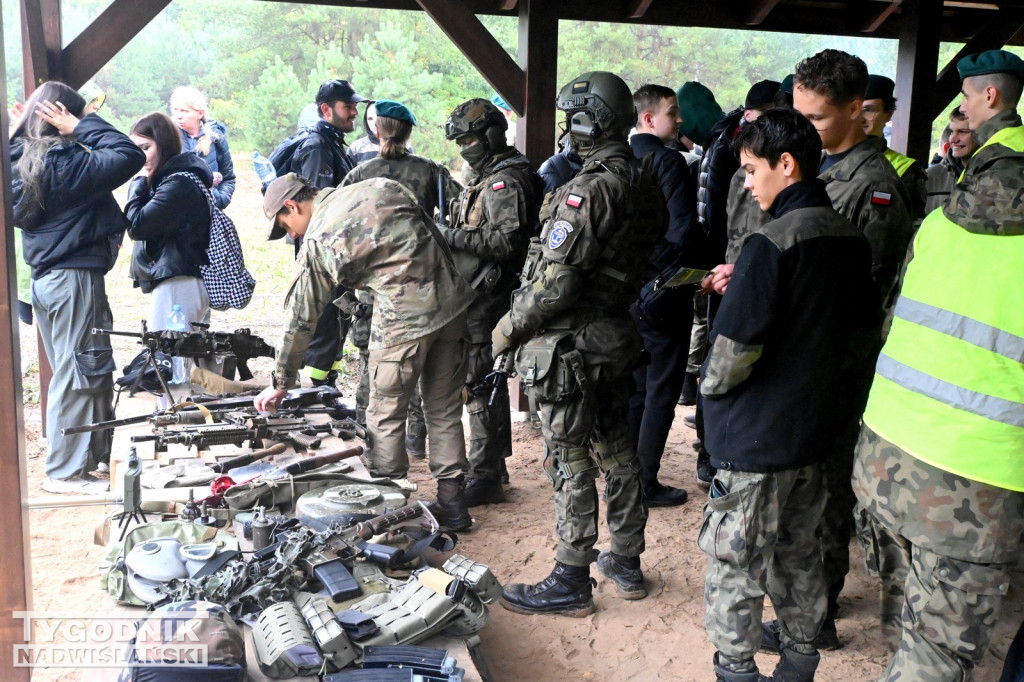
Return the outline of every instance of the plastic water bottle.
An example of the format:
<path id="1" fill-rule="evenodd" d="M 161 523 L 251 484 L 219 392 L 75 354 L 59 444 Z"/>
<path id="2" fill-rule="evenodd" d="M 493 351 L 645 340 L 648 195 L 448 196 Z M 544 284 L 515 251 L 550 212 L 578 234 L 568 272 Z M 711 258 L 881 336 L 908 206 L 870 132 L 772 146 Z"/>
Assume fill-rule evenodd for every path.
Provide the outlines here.
<path id="1" fill-rule="evenodd" d="M 276 177 L 276 171 L 271 161 L 257 151 L 253 151 L 252 156 L 254 169 L 264 188 L 272 182 Z"/>
<path id="2" fill-rule="evenodd" d="M 167 330 L 172 331 L 189 332 L 189 324 L 180 304 L 174 304 L 167 323 Z M 172 357 L 172 383 L 181 384 L 187 382 L 189 378 L 189 369 L 186 365 L 186 358 Z"/>

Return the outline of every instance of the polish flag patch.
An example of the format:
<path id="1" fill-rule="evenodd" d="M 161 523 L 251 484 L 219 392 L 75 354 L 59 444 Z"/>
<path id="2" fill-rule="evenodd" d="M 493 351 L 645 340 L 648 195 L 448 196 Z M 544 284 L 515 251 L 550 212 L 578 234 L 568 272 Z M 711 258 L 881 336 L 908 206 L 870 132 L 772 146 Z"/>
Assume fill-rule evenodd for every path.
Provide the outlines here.
<path id="1" fill-rule="evenodd" d="M 581 206 L 583 199 L 581 196 L 573 194 L 569 194 L 567 199 L 565 203 L 569 206 L 574 208 L 578 208 Z"/>
<path id="2" fill-rule="evenodd" d="M 872 195 L 871 202 L 873 204 L 887 206 L 891 203 L 891 195 L 892 194 L 878 191 L 874 191 Z"/>
<path id="3" fill-rule="evenodd" d="M 498 181 L 492 184 L 492 189 L 493 191 L 497 191 L 505 188 L 505 186 L 506 186 L 504 181 Z"/>

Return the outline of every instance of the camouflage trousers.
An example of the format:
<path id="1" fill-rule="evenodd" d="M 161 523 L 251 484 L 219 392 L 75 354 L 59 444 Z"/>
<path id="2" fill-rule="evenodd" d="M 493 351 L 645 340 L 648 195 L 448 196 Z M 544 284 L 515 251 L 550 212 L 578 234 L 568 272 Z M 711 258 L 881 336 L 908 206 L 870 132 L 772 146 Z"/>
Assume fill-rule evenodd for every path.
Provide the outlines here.
<path id="1" fill-rule="evenodd" d="M 466 368 L 466 336 L 465 317 L 461 315 L 440 329 L 416 340 L 381 349 L 370 349 L 371 386 L 367 417 L 367 427 L 371 440 L 371 458 L 374 473 L 393 478 L 405 477 L 410 467 L 405 442 L 405 428 L 409 402 L 417 384 L 421 392 L 430 447 L 428 462 L 432 475 L 439 479 L 455 477 L 465 473 L 468 467 L 462 422 L 462 393 Z"/>
<path id="2" fill-rule="evenodd" d="M 858 499 L 858 539 L 865 552 L 868 569 L 881 579 L 883 625 L 899 628 L 899 645 L 880 681 L 931 682 L 968 680 L 988 647 L 1009 582 L 1009 566 L 1017 559 L 1024 530 L 1024 494 L 970 480 L 926 464 L 879 436 L 866 425 L 861 430 L 853 468 L 853 486 Z"/>
<path id="3" fill-rule="evenodd" d="M 699 374 L 701 366 L 706 355 L 706 350 L 708 331 L 708 295 L 698 292 L 694 294 L 693 311 L 693 320 L 690 338 L 689 352 L 686 372 L 690 374 Z"/>
<path id="4" fill-rule="evenodd" d="M 359 381 L 356 392 L 356 421 L 361 424 L 366 425 L 366 408 L 369 402 L 370 386 L 370 361 L 369 346 L 372 307 L 366 313 L 364 317 L 355 318 L 352 323 L 351 330 L 351 335 L 354 345 L 359 349 Z M 420 443 L 425 443 L 426 435 L 426 430 L 419 387 L 417 386 L 410 398 L 406 424 L 407 433 L 410 438 Z"/>
<path id="5" fill-rule="evenodd" d="M 598 552 L 594 549 L 598 536 L 599 505 L 596 478 L 603 471 L 606 483 L 606 520 L 611 538 L 611 552 L 628 557 L 639 556 L 645 549 L 644 535 L 648 514 L 640 479 L 640 467 L 629 439 L 627 417 L 628 398 L 632 391 L 632 381 L 628 371 L 606 382 L 593 372 L 586 391 L 577 386 L 561 399 L 553 400 L 543 386 L 530 386 L 531 398 L 538 406 L 544 441 L 544 468 L 554 487 L 557 532 L 559 540 L 556 552 L 556 561 L 573 566 L 587 566 L 596 560 Z"/>
<path id="6" fill-rule="evenodd" d="M 705 626 L 710 639 L 720 653 L 721 664 L 734 669 L 752 660 L 761 642 L 763 605 L 765 593 L 770 597 L 781 626 L 781 638 L 784 646 L 798 653 L 813 654 L 816 650 L 813 643 L 824 619 L 826 599 L 817 529 L 827 496 L 820 465 L 813 465 L 798 469 L 769 473 L 754 473 L 719 469 L 712 487 L 724 490 L 725 494 L 707 499 L 698 545 L 708 556 L 705 585 Z"/>
<path id="7" fill-rule="evenodd" d="M 493 404 L 489 405 L 491 390 L 484 380 L 493 368 L 493 358 L 491 352 L 491 342 L 489 337 L 481 342 L 471 337 L 468 353 L 467 382 L 467 398 L 466 405 L 469 418 L 470 439 L 468 455 L 470 478 L 493 482 L 501 481 L 502 460 L 511 456 L 511 415 L 508 382 L 500 385 Z"/>

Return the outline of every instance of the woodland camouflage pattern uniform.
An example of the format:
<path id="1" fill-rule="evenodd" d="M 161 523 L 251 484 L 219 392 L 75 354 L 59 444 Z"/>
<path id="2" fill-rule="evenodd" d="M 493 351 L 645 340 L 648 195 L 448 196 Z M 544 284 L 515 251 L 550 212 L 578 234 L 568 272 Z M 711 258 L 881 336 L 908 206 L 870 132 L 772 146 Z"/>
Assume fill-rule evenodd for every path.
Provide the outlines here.
<path id="1" fill-rule="evenodd" d="M 362 163 L 348 173 L 340 186 L 346 186 L 368 179 L 378 177 L 388 178 L 399 182 L 412 193 L 428 216 L 432 216 L 439 207 L 438 191 L 439 179 L 445 189 L 446 203 L 458 196 L 462 188 L 451 176 L 446 168 L 424 157 L 409 154 L 395 159 L 384 159 L 379 156 Z M 370 388 L 369 373 L 369 348 L 370 328 L 373 305 L 372 295 L 364 291 L 356 292 L 359 305 L 356 314 L 352 315 L 351 337 L 360 354 L 360 378 L 356 393 L 356 420 L 365 425 L 365 412 L 369 399 Z M 423 444 L 426 432 L 420 396 L 417 389 L 411 398 L 407 427 L 410 441 Z"/>
<path id="2" fill-rule="evenodd" d="M 502 315 L 508 311 L 511 292 L 516 288 L 529 241 L 537 233 L 538 213 L 543 194 L 543 183 L 529 165 L 529 160 L 513 147 L 493 155 L 479 172 L 467 166 L 466 185 L 459 199 L 458 211 L 452 226 L 441 230 L 452 248 L 457 263 L 464 263 L 465 253 L 479 263 L 474 274 L 460 265 L 460 271 L 471 280 L 476 296 L 467 313 L 470 342 L 466 380 L 467 392 L 466 403 L 470 423 L 469 478 L 481 481 L 500 482 L 505 458 L 511 456 L 511 416 L 507 383 L 501 385 L 493 406 L 488 406 L 491 390 L 483 380 L 493 370 L 494 360 L 491 354 L 491 331 Z"/>
<path id="3" fill-rule="evenodd" d="M 511 312 L 498 325 L 508 338 L 524 340 L 516 358 L 516 371 L 540 413 L 545 449 L 544 468 L 554 487 L 558 542 L 555 560 L 568 566 L 587 567 L 598 557 L 594 547 L 598 534 L 598 496 L 595 480 L 601 470 L 606 477 L 606 514 L 613 554 L 638 558 L 645 548 L 644 532 L 648 514 L 626 417 L 632 384 L 631 373 L 640 357 L 642 343 L 628 312 L 647 275 L 647 263 L 653 248 L 667 228 L 667 210 L 657 181 L 647 170 L 641 174 L 632 166 L 633 154 L 626 141 L 612 140 L 588 153 L 578 176 L 547 196 L 541 215 L 543 230 L 539 240 L 534 240 L 522 276 L 522 286 L 513 293 Z"/>
<path id="4" fill-rule="evenodd" d="M 456 272 L 441 237 L 404 186 L 379 177 L 347 188 L 322 190 L 313 201 L 314 212 L 297 260 L 297 273 L 286 297 L 285 331 L 278 349 L 275 385 L 282 389 L 296 385 L 296 372 L 319 312 L 330 302 L 337 284 L 374 292 L 375 302 L 369 345 L 373 373 L 367 419 L 372 442 L 372 459 L 376 473 L 394 478 L 406 475 L 409 466 L 404 441 L 406 411 L 411 390 L 420 378 L 428 429 L 433 446 L 430 467 L 435 478 L 454 478 L 464 473 L 467 467 L 461 420 L 461 391 L 465 357 L 464 312 L 473 298 L 468 286 Z M 435 348 L 443 346 L 451 351 L 435 357 Z"/>
<path id="5" fill-rule="evenodd" d="M 880 437 L 865 424 L 861 432 L 853 470 L 853 485 L 858 502 L 857 519 L 858 540 L 864 549 L 869 571 L 882 577 L 881 612 L 883 626 L 892 634 L 903 631 L 898 650 L 881 679 L 922 682 L 967 679 L 986 651 L 1009 583 L 1009 566 L 1018 559 L 1024 527 L 1024 494 L 972 480 L 932 466 Z M 946 217 L 971 233 L 1024 237 L 1021 203 L 1024 196 L 1024 155 L 998 143 L 979 149 L 968 162 L 962 179 L 954 188 L 943 211 Z M 1002 111 L 972 131 L 978 144 L 983 144 L 1000 129 L 1021 126 L 1021 118 L 1013 111 Z M 992 291 L 993 295 L 1007 295 L 1006 291 Z"/>

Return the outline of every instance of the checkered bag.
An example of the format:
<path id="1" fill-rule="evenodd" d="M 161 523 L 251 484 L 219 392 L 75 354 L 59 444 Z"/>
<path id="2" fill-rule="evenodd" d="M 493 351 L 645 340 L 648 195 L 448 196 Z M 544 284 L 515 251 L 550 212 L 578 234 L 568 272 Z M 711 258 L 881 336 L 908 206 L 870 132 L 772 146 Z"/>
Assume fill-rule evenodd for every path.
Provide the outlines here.
<path id="1" fill-rule="evenodd" d="M 212 193 L 193 172 L 184 172 L 176 174 L 188 177 L 197 185 L 207 198 L 211 211 L 210 239 L 208 252 L 210 264 L 201 267 L 202 277 L 207 290 L 211 308 L 221 311 L 231 308 L 244 309 L 250 301 L 257 282 L 245 266 L 244 257 L 235 226 L 231 220 L 216 204 Z"/>

